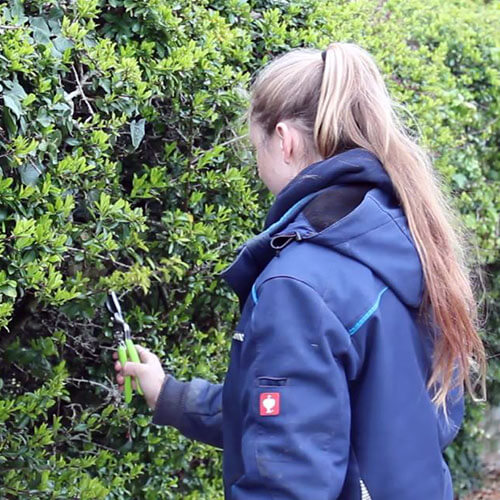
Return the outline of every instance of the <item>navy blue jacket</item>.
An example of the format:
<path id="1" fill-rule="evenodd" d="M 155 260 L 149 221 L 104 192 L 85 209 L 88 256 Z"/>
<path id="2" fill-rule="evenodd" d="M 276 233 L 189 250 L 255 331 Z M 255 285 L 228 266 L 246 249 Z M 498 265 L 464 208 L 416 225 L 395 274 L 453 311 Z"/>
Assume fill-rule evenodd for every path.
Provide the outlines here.
<path id="1" fill-rule="evenodd" d="M 185 436 L 223 448 L 223 470 L 226 499 L 235 500 L 334 500 L 453 500 L 451 477 L 441 452 L 454 439 L 463 418 L 463 395 L 456 389 L 448 398 L 449 422 L 434 407 L 425 385 L 431 370 L 432 349 L 435 336 L 419 313 L 424 287 L 422 268 L 404 214 L 394 194 L 391 181 L 376 156 L 359 147 L 309 165 L 278 194 L 268 214 L 264 230 L 239 248 L 237 258 L 221 275 L 239 296 L 241 315 L 232 340 L 229 368 L 223 384 L 212 384 L 199 378 L 185 383 L 168 376 L 162 388 L 153 417 L 155 424 L 176 426 Z"/>

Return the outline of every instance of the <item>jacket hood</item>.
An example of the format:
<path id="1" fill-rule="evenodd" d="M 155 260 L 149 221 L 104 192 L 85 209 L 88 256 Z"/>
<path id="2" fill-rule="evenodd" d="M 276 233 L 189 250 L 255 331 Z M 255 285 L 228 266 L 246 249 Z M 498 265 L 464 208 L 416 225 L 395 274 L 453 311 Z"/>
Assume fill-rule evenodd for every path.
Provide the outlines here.
<path id="1" fill-rule="evenodd" d="M 292 241 L 308 240 L 308 242 L 327 247 L 348 257 L 362 262 L 384 281 L 404 303 L 411 307 L 418 307 L 422 301 L 423 287 L 423 275 L 419 257 L 407 225 L 406 218 L 394 192 L 391 180 L 377 157 L 366 149 L 356 148 L 312 164 L 304 169 L 278 194 L 267 215 L 264 230 L 241 246 L 237 258 L 221 275 L 239 296 L 241 310 L 256 278 L 278 251 Z M 361 184 L 369 184 L 370 188 L 359 205 L 346 215 L 322 230 L 316 230 L 304 214 L 304 208 L 321 194 L 327 192 L 333 197 L 341 194 L 342 190 Z M 316 209 L 322 210 L 319 199 Z"/>

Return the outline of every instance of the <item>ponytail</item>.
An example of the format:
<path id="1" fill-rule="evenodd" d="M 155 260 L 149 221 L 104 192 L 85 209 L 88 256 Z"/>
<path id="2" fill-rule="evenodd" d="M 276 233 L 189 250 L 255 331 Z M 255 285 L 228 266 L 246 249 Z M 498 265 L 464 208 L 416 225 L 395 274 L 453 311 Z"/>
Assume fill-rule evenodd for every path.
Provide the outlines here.
<path id="1" fill-rule="evenodd" d="M 370 151 L 378 157 L 391 179 L 396 193 L 407 217 L 409 227 L 422 263 L 425 282 L 425 289 L 421 312 L 430 318 L 430 325 L 436 333 L 432 371 L 426 386 L 433 392 L 432 401 L 446 413 L 446 398 L 451 389 L 466 386 L 473 399 L 476 386 L 480 384 L 482 399 L 486 394 L 486 358 L 483 344 L 478 334 L 478 314 L 469 272 L 465 261 L 464 240 L 460 238 L 461 226 L 446 200 L 440 183 L 429 156 L 407 133 L 398 118 L 382 77 L 372 56 L 359 46 L 349 43 L 333 43 L 322 53 L 314 49 L 295 49 L 271 62 L 259 75 L 253 86 L 249 117 L 261 125 L 269 137 L 279 120 L 292 119 L 308 142 L 314 146 L 310 152 L 327 159 L 347 147 L 360 147 Z M 476 381 L 472 382 L 471 371 L 477 375 Z"/>

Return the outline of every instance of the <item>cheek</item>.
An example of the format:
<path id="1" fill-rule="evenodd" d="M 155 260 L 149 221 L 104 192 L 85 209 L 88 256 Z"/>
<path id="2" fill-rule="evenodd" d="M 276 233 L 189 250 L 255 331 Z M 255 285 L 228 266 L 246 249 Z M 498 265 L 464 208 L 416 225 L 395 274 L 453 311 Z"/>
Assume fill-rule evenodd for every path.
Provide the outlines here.
<path id="1" fill-rule="evenodd" d="M 262 153 L 260 152 L 256 152 L 255 157 L 257 165 L 257 167 L 259 171 L 263 169 L 262 168 L 264 163 L 264 158 Z"/>

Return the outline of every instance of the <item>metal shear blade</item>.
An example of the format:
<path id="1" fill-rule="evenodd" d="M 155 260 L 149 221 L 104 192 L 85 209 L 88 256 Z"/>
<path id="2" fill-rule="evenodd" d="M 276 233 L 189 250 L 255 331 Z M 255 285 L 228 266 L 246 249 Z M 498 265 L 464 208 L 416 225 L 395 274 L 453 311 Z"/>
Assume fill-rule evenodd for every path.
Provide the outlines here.
<path id="1" fill-rule="evenodd" d="M 126 337 L 130 333 L 130 329 L 123 317 L 121 307 L 118 299 L 115 292 L 111 290 L 106 301 L 106 305 L 111 314 L 112 314 L 113 320 L 123 331 Z"/>
<path id="2" fill-rule="evenodd" d="M 122 313 L 120 305 L 117 297 L 115 292 L 111 291 L 108 296 L 106 301 L 106 305 L 108 309 L 113 316 L 117 314 L 121 317 L 122 317 Z"/>

